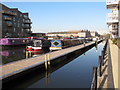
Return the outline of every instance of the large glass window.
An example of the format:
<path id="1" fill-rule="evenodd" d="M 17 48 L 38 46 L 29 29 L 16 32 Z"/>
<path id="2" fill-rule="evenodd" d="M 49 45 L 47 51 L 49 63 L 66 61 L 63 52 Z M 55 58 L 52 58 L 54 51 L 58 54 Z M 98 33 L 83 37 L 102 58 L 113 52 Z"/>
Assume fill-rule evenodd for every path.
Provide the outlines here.
<path id="1" fill-rule="evenodd" d="M 23 33 L 23 28 L 22 31 Z"/>
<path id="2" fill-rule="evenodd" d="M 10 18 L 10 16 L 4 15 L 4 17 L 9 18 Z"/>
<path id="3" fill-rule="evenodd" d="M 15 27 L 14 29 L 14 33 L 16 31 Z"/>
<path id="4" fill-rule="evenodd" d="M 17 18 L 13 17 L 13 21 L 15 21 L 15 19 Z"/>
<path id="5" fill-rule="evenodd" d="M 6 21 L 7 24 L 12 24 L 12 22 L 10 21 Z"/>

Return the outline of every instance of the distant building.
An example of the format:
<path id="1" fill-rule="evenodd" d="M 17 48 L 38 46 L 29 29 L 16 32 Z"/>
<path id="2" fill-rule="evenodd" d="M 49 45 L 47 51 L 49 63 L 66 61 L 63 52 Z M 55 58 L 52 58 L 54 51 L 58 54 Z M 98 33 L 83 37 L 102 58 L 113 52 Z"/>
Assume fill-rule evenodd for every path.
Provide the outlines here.
<path id="1" fill-rule="evenodd" d="M 32 23 L 28 15 L 28 13 L 22 13 L 22 12 L 17 9 L 19 8 L 9 8 L 6 6 L 0 3 L 0 33 L 2 33 L 0 36 L 0 38 L 8 37 L 15 38 L 20 38 L 29 37 L 31 34 L 32 33 L 31 28 L 31 23 Z"/>
<path id="2" fill-rule="evenodd" d="M 92 37 L 94 37 L 99 36 L 98 32 L 94 31 L 91 31 L 90 33 Z"/>
<path id="3" fill-rule="evenodd" d="M 59 32 L 48 32 L 46 35 L 46 36 L 51 37 L 57 36 L 64 37 L 82 37 L 86 38 L 91 37 L 91 32 L 87 30 L 81 30 L 77 31 L 73 31 Z M 95 34 L 96 36 L 96 33 Z M 92 33 L 92 35 L 93 35 L 93 34 Z"/>
<path id="4" fill-rule="evenodd" d="M 36 37 L 44 37 L 45 35 L 45 33 L 32 33 L 31 36 Z"/>
<path id="5" fill-rule="evenodd" d="M 107 17 L 107 21 L 108 27 L 110 31 L 111 35 L 111 38 L 120 38 L 120 0 L 106 0 L 107 4 L 106 2 L 107 9 L 111 9 L 112 11 L 112 13 L 108 13 Z"/>

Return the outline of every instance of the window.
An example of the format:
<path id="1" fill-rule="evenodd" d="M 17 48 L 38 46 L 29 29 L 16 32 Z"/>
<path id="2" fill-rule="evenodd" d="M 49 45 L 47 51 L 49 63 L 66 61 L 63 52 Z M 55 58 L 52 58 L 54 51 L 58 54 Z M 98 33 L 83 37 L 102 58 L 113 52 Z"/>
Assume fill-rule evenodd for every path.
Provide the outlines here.
<path id="1" fill-rule="evenodd" d="M 22 17 L 22 14 L 20 14 L 20 17 Z"/>
<path id="2" fill-rule="evenodd" d="M 12 22 L 10 21 L 6 21 L 7 24 L 12 24 Z"/>
<path id="3" fill-rule="evenodd" d="M 14 33 L 16 31 L 15 27 L 14 29 Z"/>
<path id="4" fill-rule="evenodd" d="M 13 21 L 15 21 L 15 19 L 17 18 L 13 17 Z"/>
<path id="5" fill-rule="evenodd" d="M 22 31 L 23 33 L 23 28 Z"/>
<path id="6" fill-rule="evenodd" d="M 9 18 L 10 18 L 10 16 L 4 15 L 4 17 Z"/>
<path id="7" fill-rule="evenodd" d="M 28 18 L 28 16 L 26 15 L 24 15 L 24 18 Z"/>
<path id="8" fill-rule="evenodd" d="M 18 23 L 18 27 L 20 27 L 20 23 Z"/>

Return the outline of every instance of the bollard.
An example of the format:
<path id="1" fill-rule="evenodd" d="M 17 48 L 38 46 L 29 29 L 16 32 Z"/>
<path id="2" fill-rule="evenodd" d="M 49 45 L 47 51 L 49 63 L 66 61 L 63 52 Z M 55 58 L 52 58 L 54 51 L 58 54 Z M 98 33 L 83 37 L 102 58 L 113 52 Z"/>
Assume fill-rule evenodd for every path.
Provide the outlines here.
<path id="1" fill-rule="evenodd" d="M 45 69 L 47 70 L 48 69 L 47 64 L 47 55 L 45 55 Z"/>
<path id="2" fill-rule="evenodd" d="M 50 54 L 46 54 L 48 55 L 45 55 L 45 67 L 47 71 L 50 67 Z"/>
<path id="3" fill-rule="evenodd" d="M 29 55 L 29 57 L 32 57 L 32 52 L 30 50 Z"/>
<path id="4" fill-rule="evenodd" d="M 26 53 L 26 58 L 28 58 L 28 54 L 29 55 L 27 50 Z"/>
<path id="5" fill-rule="evenodd" d="M 48 54 L 48 65 L 50 65 L 50 54 Z"/>

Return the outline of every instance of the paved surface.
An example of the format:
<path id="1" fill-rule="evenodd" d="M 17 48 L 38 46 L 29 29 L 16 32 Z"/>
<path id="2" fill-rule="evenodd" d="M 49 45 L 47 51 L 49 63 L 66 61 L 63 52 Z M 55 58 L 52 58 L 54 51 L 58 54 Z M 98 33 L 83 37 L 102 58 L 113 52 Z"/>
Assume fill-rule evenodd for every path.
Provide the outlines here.
<path id="1" fill-rule="evenodd" d="M 0 71 L 2 68 L 2 73 L 0 73 L 0 79 L 4 79 L 4 78 L 8 77 L 17 73 L 19 73 L 28 69 L 39 65 L 43 63 L 44 63 L 45 59 L 45 55 L 47 54 L 42 55 L 37 57 L 36 57 L 22 60 L 14 62 L 1 66 L 0 67 Z M 51 60 L 55 58 L 59 57 L 68 53 L 75 51 L 75 50 L 83 48 L 84 46 L 85 45 L 79 45 L 77 46 L 76 46 L 68 48 L 53 52 L 50 52 L 50 58 Z M 89 42 L 91 43 L 87 43 L 85 46 L 89 46 L 90 45 L 94 43 L 95 42 Z"/>
<path id="2" fill-rule="evenodd" d="M 107 88 L 108 78 L 108 54 L 106 53 L 104 61 L 104 66 L 102 66 L 102 76 L 100 78 L 98 75 L 98 88 Z"/>
<path id="3" fill-rule="evenodd" d="M 100 78 L 98 74 L 98 88 L 114 88 L 114 84 L 113 81 L 114 83 L 113 78 L 112 65 L 111 56 L 110 51 L 110 47 L 111 46 L 107 45 L 107 50 L 105 54 L 104 65 L 103 67 L 102 65 L 102 75 Z"/>

